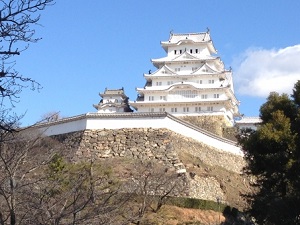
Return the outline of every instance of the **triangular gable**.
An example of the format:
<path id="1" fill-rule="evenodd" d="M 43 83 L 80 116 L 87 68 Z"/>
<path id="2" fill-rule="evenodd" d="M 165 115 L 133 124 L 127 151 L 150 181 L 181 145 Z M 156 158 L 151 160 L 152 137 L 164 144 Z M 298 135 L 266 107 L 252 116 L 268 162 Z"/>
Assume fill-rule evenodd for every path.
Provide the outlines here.
<path id="1" fill-rule="evenodd" d="M 213 69 L 206 63 L 204 63 L 204 64 L 192 73 L 192 74 L 205 73 L 210 73 L 210 74 L 212 73 L 216 74 L 214 73 L 219 73 L 217 71 Z"/>
<path id="2" fill-rule="evenodd" d="M 168 66 L 164 65 L 164 66 L 154 72 L 150 74 L 145 74 L 145 76 L 152 76 L 154 75 L 159 76 L 170 75 L 175 74 Z"/>
<path id="3" fill-rule="evenodd" d="M 188 59 L 195 60 L 196 58 L 196 60 L 200 59 L 196 57 L 185 51 L 186 52 L 184 52 L 180 55 L 174 58 L 172 61 L 179 61 Z"/>

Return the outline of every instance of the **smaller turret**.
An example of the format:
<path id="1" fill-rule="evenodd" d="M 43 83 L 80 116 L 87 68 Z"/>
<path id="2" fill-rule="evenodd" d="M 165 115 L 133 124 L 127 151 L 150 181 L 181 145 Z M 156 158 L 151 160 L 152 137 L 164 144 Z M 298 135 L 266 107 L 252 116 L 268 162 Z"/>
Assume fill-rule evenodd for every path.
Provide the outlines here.
<path id="1" fill-rule="evenodd" d="M 106 87 L 104 93 L 99 93 L 99 94 L 102 98 L 98 104 L 97 105 L 93 105 L 98 111 L 98 113 L 110 113 L 127 112 L 131 112 L 133 111 L 130 107 L 128 103 L 128 98 L 125 94 L 123 86 L 121 89 L 107 89 Z"/>

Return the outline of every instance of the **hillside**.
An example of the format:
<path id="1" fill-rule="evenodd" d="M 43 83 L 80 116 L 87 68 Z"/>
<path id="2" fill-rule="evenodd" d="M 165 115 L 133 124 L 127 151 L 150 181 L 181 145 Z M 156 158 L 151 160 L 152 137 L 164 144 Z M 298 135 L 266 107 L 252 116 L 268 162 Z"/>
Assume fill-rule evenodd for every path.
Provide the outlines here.
<path id="1" fill-rule="evenodd" d="M 149 213 L 142 224 L 173 225 L 184 225 L 191 224 L 189 225 L 196 224 L 201 225 L 218 224 L 226 222 L 226 217 L 221 213 L 210 210 L 189 209 L 185 208 L 176 207 L 176 206 L 165 205 L 158 213 Z"/>
<path id="2" fill-rule="evenodd" d="M 57 136 L 57 138 L 67 146 L 70 151 L 70 157 L 72 161 L 79 161 L 88 159 L 92 157 L 97 159 L 106 161 L 113 160 L 115 165 L 125 165 L 128 161 L 129 171 L 132 160 L 154 161 L 165 166 L 168 170 L 186 172 L 188 181 L 188 192 L 186 195 L 190 197 L 215 201 L 218 197 L 223 202 L 242 210 L 247 205 L 239 195 L 249 192 L 248 178 L 244 176 L 241 172 L 244 162 L 242 156 L 220 151 L 189 138 L 184 137 L 166 129 L 136 128 L 138 129 L 90 130 L 81 131 Z"/>

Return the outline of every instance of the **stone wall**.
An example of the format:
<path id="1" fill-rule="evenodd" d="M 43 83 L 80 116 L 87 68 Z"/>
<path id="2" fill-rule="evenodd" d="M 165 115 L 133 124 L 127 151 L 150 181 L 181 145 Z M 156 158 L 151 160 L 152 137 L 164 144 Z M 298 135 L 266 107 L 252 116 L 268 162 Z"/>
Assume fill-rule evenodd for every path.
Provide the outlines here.
<path id="1" fill-rule="evenodd" d="M 196 165 L 207 165 L 211 167 L 220 167 L 229 173 L 240 174 L 241 170 L 244 165 L 244 159 L 240 156 L 215 149 L 193 139 L 185 137 L 165 129 L 139 128 L 134 129 L 96 130 L 88 130 L 61 135 L 55 137 L 65 144 L 72 153 L 70 157 L 74 161 L 90 159 L 92 157 L 93 159 L 104 160 L 108 158 L 126 158 L 156 161 L 171 170 L 186 173 L 189 180 L 189 196 L 191 197 L 211 200 L 215 200 L 217 195 L 223 199 L 226 199 L 223 192 L 222 186 L 218 180 L 212 176 L 203 176 L 197 174 L 191 178 L 189 174 L 190 168 Z M 183 159 L 187 156 L 191 157 L 191 159 Z"/>
<path id="2" fill-rule="evenodd" d="M 217 165 L 234 172 L 239 173 L 244 165 L 243 157 L 215 149 L 191 138 L 187 138 L 166 129 L 136 128 L 137 129 L 99 130 L 89 130 L 61 135 L 57 137 L 69 147 L 74 149 L 73 161 L 86 159 L 92 157 L 96 159 L 118 157 L 129 157 L 134 159 L 149 160 L 157 160 L 164 163 L 167 167 L 176 167 L 176 170 L 181 162 L 178 155 L 179 152 L 185 152 L 193 155 L 201 160 L 205 163 L 211 165 Z"/>
<path id="3" fill-rule="evenodd" d="M 201 128 L 211 132 L 217 135 L 222 137 L 223 135 L 223 128 L 227 126 L 229 126 L 223 115 L 216 116 L 208 115 L 210 116 L 203 115 L 201 116 L 190 116 L 180 117 L 180 119 L 184 119 L 183 120 L 193 124 Z"/>
<path id="4" fill-rule="evenodd" d="M 171 132 L 165 129 L 150 129 L 152 128 L 141 129 L 137 128 L 137 129 L 99 130 L 88 130 L 81 132 L 76 132 L 68 134 L 60 135 L 56 138 L 65 143 L 68 148 L 73 148 L 74 150 L 72 158 L 73 161 L 84 160 L 91 157 L 95 159 L 101 159 L 117 157 L 122 157 L 145 160 L 155 160 L 170 168 L 177 170 L 183 169 L 181 162 L 173 148 L 171 142 Z"/>

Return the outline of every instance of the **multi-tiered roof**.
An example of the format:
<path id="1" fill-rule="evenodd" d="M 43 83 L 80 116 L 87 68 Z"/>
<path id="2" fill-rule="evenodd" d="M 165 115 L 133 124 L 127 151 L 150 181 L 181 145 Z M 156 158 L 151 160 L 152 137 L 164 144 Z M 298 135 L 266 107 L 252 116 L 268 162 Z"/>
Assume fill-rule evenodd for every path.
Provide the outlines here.
<path id="1" fill-rule="evenodd" d="M 232 75 L 232 71 L 225 69 L 224 64 L 216 54 L 217 52 L 213 44 L 209 31 L 201 33 L 171 34 L 169 40 L 161 42 L 161 45 L 168 55 L 165 57 L 151 60 L 157 70 L 152 73 L 144 74 L 146 81 L 144 88 L 137 88 L 138 96 L 137 100 L 129 103 L 139 112 L 153 112 L 166 111 L 174 115 L 182 116 L 183 115 L 191 116 L 209 114 L 223 114 L 229 121 L 233 121 L 234 115 L 238 113 L 238 107 L 239 103 L 234 94 Z"/>
<path id="2" fill-rule="evenodd" d="M 104 92 L 99 94 L 102 98 L 98 104 L 94 104 L 93 106 L 97 109 L 99 113 L 110 113 L 127 112 L 131 112 L 133 111 L 130 107 L 128 103 L 128 99 L 129 99 L 126 95 L 124 91 L 124 88 L 120 89 L 108 89 L 106 88 Z"/>

